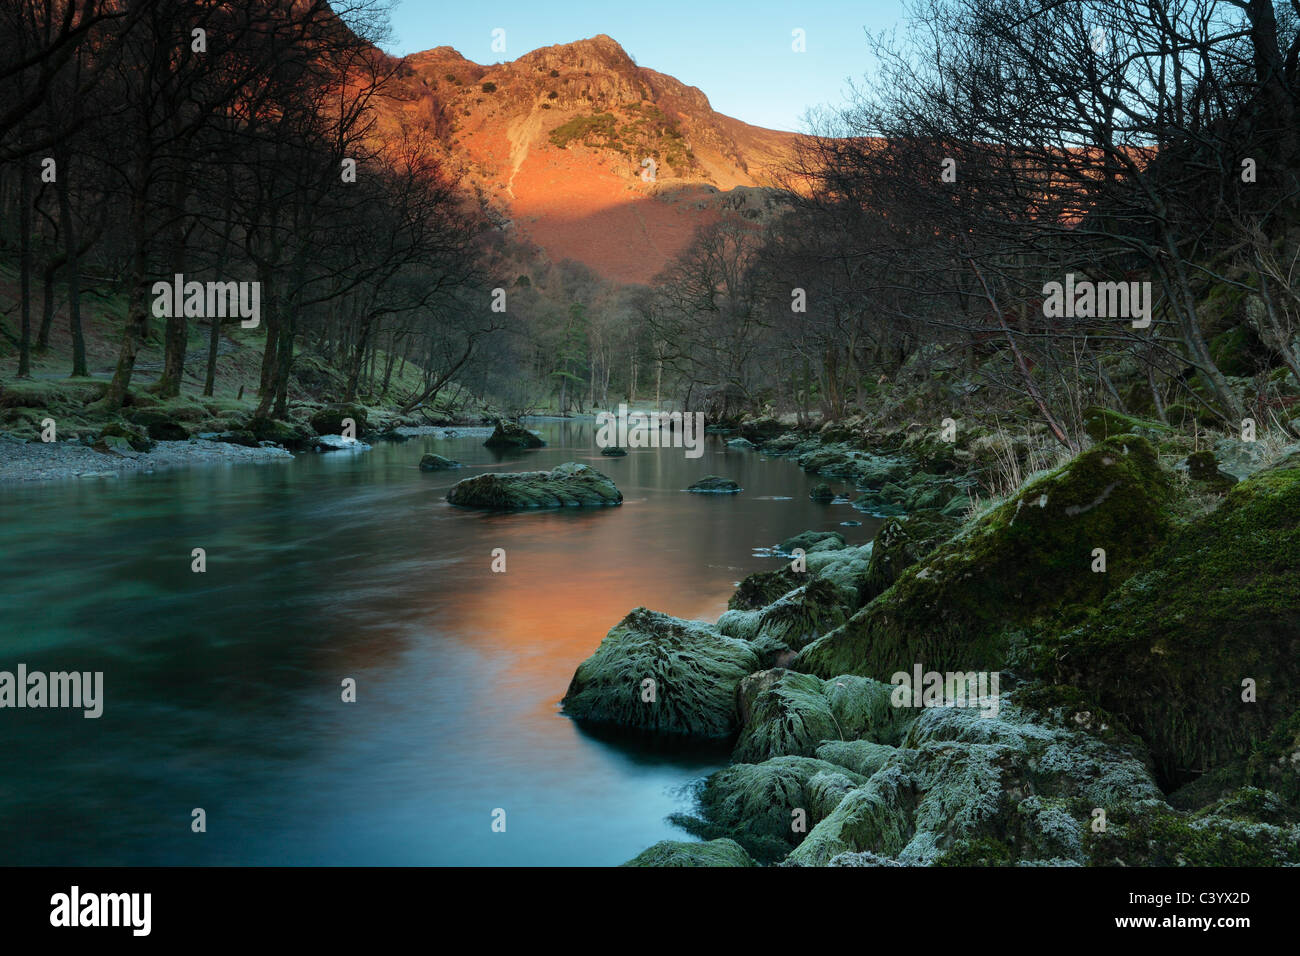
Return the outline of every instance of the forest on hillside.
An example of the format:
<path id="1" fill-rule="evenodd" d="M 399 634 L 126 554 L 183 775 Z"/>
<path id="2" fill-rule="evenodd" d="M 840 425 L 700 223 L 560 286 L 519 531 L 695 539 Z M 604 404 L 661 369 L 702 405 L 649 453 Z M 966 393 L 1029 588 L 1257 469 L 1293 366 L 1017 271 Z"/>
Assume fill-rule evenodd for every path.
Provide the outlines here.
<path id="1" fill-rule="evenodd" d="M 1045 427 L 1058 445 L 1077 451 L 1083 410 L 1096 403 L 1182 425 L 1273 424 L 1291 433 L 1290 406 L 1300 396 L 1297 69 L 1300 11 L 1263 0 L 1044 4 L 1026 0 L 917 0 L 898 33 L 872 39 L 875 70 L 846 102 L 813 108 L 796 158 L 759 204 L 731 202 L 649 286 L 616 285 L 575 262 L 550 263 L 462 181 L 439 147 L 437 118 L 382 122 L 401 92 L 402 62 L 384 54 L 387 6 L 379 0 L 10 3 L 0 4 L 0 200 L 6 285 L 0 342 L 6 379 L 92 376 L 85 345 L 93 327 L 114 354 L 95 407 L 108 414 L 130 403 L 133 383 L 166 401 L 183 392 L 222 393 L 223 337 L 256 349 L 255 415 L 286 418 L 291 397 L 391 405 L 404 413 L 441 403 L 506 412 L 588 412 L 626 399 L 702 409 L 719 422 L 765 411 L 827 421 L 863 414 L 901 419 L 954 404 Z M 180 274 L 193 283 L 260 283 L 259 323 L 185 308 L 160 316 L 151 288 Z M 1142 307 L 1144 318 L 1108 314 L 1107 305 Z M 1051 288 L 1089 296 L 1053 306 Z"/>

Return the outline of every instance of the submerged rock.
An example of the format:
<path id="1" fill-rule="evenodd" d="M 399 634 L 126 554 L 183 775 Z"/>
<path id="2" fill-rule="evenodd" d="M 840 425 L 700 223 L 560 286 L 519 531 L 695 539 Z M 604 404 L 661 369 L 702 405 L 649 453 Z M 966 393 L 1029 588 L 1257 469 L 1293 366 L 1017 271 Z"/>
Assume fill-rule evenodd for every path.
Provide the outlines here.
<path id="1" fill-rule="evenodd" d="M 694 483 L 688 487 L 687 491 L 697 493 L 736 493 L 742 490 L 738 483 L 728 478 L 710 475 Z"/>
<path id="2" fill-rule="evenodd" d="M 732 840 L 724 838 L 702 843 L 675 841 L 661 841 L 622 865 L 628 867 L 753 867 L 754 862 L 740 845 Z"/>
<path id="3" fill-rule="evenodd" d="M 445 498 L 454 505 L 505 510 L 559 507 L 596 507 L 622 504 L 623 495 L 609 477 L 584 464 L 569 462 L 556 467 L 549 472 L 487 473 L 462 480 L 452 487 Z"/>
<path id="4" fill-rule="evenodd" d="M 418 464 L 421 471 L 432 471 L 459 468 L 463 466 L 460 462 L 446 458 L 442 456 L 430 453 L 423 456 Z"/>
<path id="5" fill-rule="evenodd" d="M 728 440 L 726 443 L 727 447 L 739 450 L 753 450 L 757 447 L 751 441 L 743 437 L 737 437 Z"/>
<path id="6" fill-rule="evenodd" d="M 575 718 L 662 733 L 712 738 L 729 737 L 737 728 L 736 685 L 760 666 L 756 650 L 747 642 L 722 635 L 712 626 L 698 621 L 686 621 L 638 607 L 611 629 L 593 655 L 579 665 L 562 701 L 564 712 Z"/>
<path id="7" fill-rule="evenodd" d="M 517 448 L 526 449 L 543 447 L 547 444 L 539 436 L 515 422 L 504 420 L 499 420 L 492 434 L 484 443 L 484 447 L 495 448 Z"/>

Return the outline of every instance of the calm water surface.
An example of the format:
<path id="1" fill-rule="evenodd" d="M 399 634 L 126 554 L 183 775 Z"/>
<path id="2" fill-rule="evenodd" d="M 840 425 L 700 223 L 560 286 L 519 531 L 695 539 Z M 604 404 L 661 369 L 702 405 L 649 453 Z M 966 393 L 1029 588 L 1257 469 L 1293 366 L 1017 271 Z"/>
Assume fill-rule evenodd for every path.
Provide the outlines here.
<path id="1" fill-rule="evenodd" d="M 0 710 L 0 864 L 607 865 L 621 863 L 660 838 L 690 839 L 664 818 L 690 805 L 689 785 L 726 763 L 726 748 L 653 747 L 582 729 L 557 708 L 574 670 L 627 611 L 640 604 L 681 617 L 715 620 L 741 577 L 779 564 L 760 550 L 808 528 L 841 530 L 852 545 L 868 541 L 878 523 L 848 507 L 808 501 L 812 479 L 790 462 L 732 450 L 711 436 L 702 459 L 686 459 L 680 449 L 636 450 L 620 460 L 598 455 L 591 423 L 535 423 L 548 448 L 501 454 L 482 447 L 482 437 L 379 444 L 369 453 L 300 456 L 292 461 L 0 488 L 0 669 L 103 671 L 105 705 L 99 720 L 62 710 Z M 612 476 L 626 497 L 621 508 L 500 515 L 452 508 L 443 497 L 455 480 L 485 471 L 546 468 L 582 460 Z M 745 489 L 739 496 L 692 496 L 681 489 L 710 472 L 736 478 Z M 420 473 L 416 463 L 429 450 L 467 463 L 456 472 Z M 191 550 L 206 548 L 207 573 L 191 573 Z M 490 572 L 493 548 L 507 550 L 507 573 Z M 357 680 L 357 703 L 339 699 L 345 676 Z M 191 810 L 206 810 L 207 833 L 191 833 Z M 506 810 L 506 833 L 490 829 L 495 808 Z"/>

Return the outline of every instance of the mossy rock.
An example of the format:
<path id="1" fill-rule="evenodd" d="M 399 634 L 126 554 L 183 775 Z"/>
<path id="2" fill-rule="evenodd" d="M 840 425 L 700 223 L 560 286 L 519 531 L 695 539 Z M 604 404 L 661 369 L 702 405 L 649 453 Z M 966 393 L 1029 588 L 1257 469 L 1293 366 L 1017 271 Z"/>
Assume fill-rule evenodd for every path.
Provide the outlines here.
<path id="1" fill-rule="evenodd" d="M 1187 782 L 1189 776 L 1244 757 L 1300 706 L 1300 457 L 1299 453 L 1235 486 L 1216 510 L 1184 527 L 1151 557 L 1149 570 L 1123 583 L 1085 622 L 1051 640 L 1058 680 L 1082 687 L 1123 720 L 1149 744 L 1162 777 L 1172 787 Z M 1244 679 L 1254 680 L 1256 702 L 1242 702 Z"/>
<path id="2" fill-rule="evenodd" d="M 1001 670 L 1008 660 L 1013 627 L 1064 616 L 1079 616 L 1079 605 L 1094 605 L 1110 588 L 1143 566 L 1151 549 L 1166 538 L 1171 527 L 1167 509 L 1172 483 L 1160 467 L 1149 443 L 1135 435 L 1106 440 L 1055 471 L 1038 479 L 902 573 L 895 582 L 838 629 L 803 649 L 794 666 L 824 676 L 849 672 L 883 679 L 918 662 L 933 670 Z M 1092 572 L 1095 548 L 1106 550 L 1108 572 Z"/>
<path id="3" fill-rule="evenodd" d="M 1237 377 L 1252 376 L 1268 368 L 1268 350 L 1259 339 L 1258 335 L 1248 326 L 1243 324 L 1227 330 L 1213 337 L 1208 344 L 1210 357 L 1224 375 Z"/>
<path id="4" fill-rule="evenodd" d="M 189 431 L 173 416 L 161 407 L 133 408 L 126 416 L 129 422 L 145 430 L 150 438 L 156 441 L 183 441 L 188 439 Z"/>
<path id="5" fill-rule="evenodd" d="M 850 788 L 862 785 L 867 778 L 828 761 L 800 756 L 783 756 L 753 764 L 745 763 L 735 764 L 710 775 L 698 793 L 696 814 L 671 816 L 673 823 L 702 838 L 728 837 L 737 841 L 760 863 L 774 863 L 784 858 L 812 827 L 832 811 L 844 794 L 835 795 L 835 784 L 846 784 Z"/>
<path id="6" fill-rule="evenodd" d="M 500 510 L 517 510 L 559 507 L 596 507 L 620 505 L 624 497 L 610 478 L 584 464 L 569 462 L 556 467 L 549 472 L 487 473 L 462 480 L 452 487 L 445 498 L 453 505 Z"/>
<path id="7" fill-rule="evenodd" d="M 1064 689 L 1046 689 L 1036 696 L 1043 709 L 1018 705 L 1015 692 L 1001 694 L 998 711 L 945 706 L 921 708 L 898 747 L 877 754 L 868 783 L 847 794 L 786 860 L 791 864 L 824 865 L 842 853 L 868 853 L 877 859 L 924 865 L 1017 863 L 1078 864 L 1084 862 L 1083 836 L 1093 807 L 1132 807 L 1159 800 L 1161 795 L 1146 765 L 1140 743 L 1136 754 L 1119 744 L 1095 714 L 1079 723 L 1071 705 L 1081 698 Z M 825 744 L 816 751 L 824 758 L 849 744 Z"/>
<path id="8" fill-rule="evenodd" d="M 901 853 L 916 833 L 913 818 L 918 797 L 914 781 L 901 765 L 891 764 L 872 775 L 865 785 L 846 795 L 829 815 L 818 823 L 786 860 L 790 864 L 821 866 L 843 853 L 868 850 L 886 857 L 894 857 Z"/>
<path id="9" fill-rule="evenodd" d="M 258 441 L 271 441 L 291 451 L 302 451 L 312 448 L 317 436 L 310 428 L 296 423 L 264 417 L 255 416 L 249 419 L 247 430 L 251 432 Z"/>
<path id="10" fill-rule="evenodd" d="M 709 475 L 693 483 L 687 488 L 687 492 L 698 493 L 731 494 L 737 493 L 742 490 L 738 483 L 731 479 L 719 476 Z"/>
<path id="11" fill-rule="evenodd" d="M 814 501 L 823 502 L 830 502 L 834 500 L 835 494 L 829 484 L 823 482 L 815 485 L 811 490 L 809 494 L 809 498 Z"/>
<path id="12" fill-rule="evenodd" d="M 1198 404 L 1194 405 L 1183 403 L 1172 403 L 1165 408 L 1165 416 L 1172 426 L 1179 428 L 1190 428 L 1197 426 L 1214 428 L 1221 424 L 1221 420 L 1212 410 Z"/>
<path id="13" fill-rule="evenodd" d="M 618 447 L 606 447 L 601 450 L 602 456 L 609 457 L 625 457 L 628 453 L 626 449 Z"/>
<path id="14" fill-rule="evenodd" d="M 930 554 L 953 534 L 960 523 L 945 516 L 925 516 L 913 515 L 905 518 L 890 520 L 878 531 L 874 541 L 862 595 L 864 603 L 885 592 L 900 578 L 903 572 Z"/>
<path id="15" fill-rule="evenodd" d="M 531 449 L 545 447 L 546 442 L 534 433 L 515 422 L 504 420 L 499 420 L 492 434 L 484 443 L 484 447 L 504 449 Z"/>
<path id="16" fill-rule="evenodd" d="M 777 549 L 785 554 L 793 554 L 795 549 L 801 549 L 806 553 L 812 553 L 829 550 L 836 550 L 844 548 L 846 544 L 844 537 L 840 533 L 832 531 L 815 531 L 809 530 L 793 536 L 784 540 Z"/>
<path id="17" fill-rule="evenodd" d="M 685 621 L 638 607 L 610 631 L 595 652 L 578 667 L 561 704 L 566 713 L 577 719 L 660 733 L 722 739 L 733 734 L 737 728 L 736 687 L 741 680 L 759 668 L 758 654 L 748 642 L 725 636 L 703 622 Z"/>
<path id="18" fill-rule="evenodd" d="M 313 413 L 310 417 L 310 425 L 318 435 L 341 435 L 344 431 L 344 419 L 350 419 L 355 427 L 353 437 L 359 438 L 366 432 L 368 411 L 364 407 L 356 404 L 334 403 Z"/>
<path id="19" fill-rule="evenodd" d="M 675 841 L 661 841 L 622 865 L 626 867 L 753 867 L 755 863 L 738 843 L 730 839 L 722 838 L 702 843 Z"/>
<path id="20" fill-rule="evenodd" d="M 868 738 L 885 743 L 896 741 L 912 715 L 891 705 L 892 686 L 864 678 L 846 675 L 823 681 L 815 676 L 777 668 L 750 675 L 739 684 L 738 697 L 742 726 L 732 757 L 736 762 L 757 762 L 778 756 L 812 756 L 824 741 Z"/>
<path id="21" fill-rule="evenodd" d="M 1155 801 L 1137 806 L 1112 808 L 1107 814 L 1107 826 L 1103 832 L 1086 831 L 1084 838 L 1089 865 L 1097 866 L 1273 866 L 1300 863 L 1300 827 L 1281 827 L 1271 824 L 1238 820 L 1213 814 L 1191 817 Z"/>
<path id="22" fill-rule="evenodd" d="M 435 454 L 426 454 L 420 459 L 419 466 L 420 471 L 434 471 L 459 468 L 462 467 L 461 463 Z"/>
<path id="23" fill-rule="evenodd" d="M 150 451 L 154 446 L 154 442 L 142 432 L 121 422 L 112 422 L 101 428 L 100 438 L 107 438 L 111 437 L 125 439 L 134 451 L 142 453 Z"/>
<path id="24" fill-rule="evenodd" d="M 833 582 L 823 578 L 814 578 L 760 609 L 744 611 L 727 611 L 718 619 L 718 628 L 722 633 L 765 645 L 775 642 L 792 651 L 797 651 L 844 622 L 847 617 L 843 594 Z"/>
<path id="25" fill-rule="evenodd" d="M 1215 491 L 1225 491 L 1239 482 L 1237 477 L 1220 470 L 1218 461 L 1214 453 L 1210 451 L 1198 451 L 1188 456 L 1185 462 L 1191 479 Z"/>
<path id="26" fill-rule="evenodd" d="M 728 609 L 741 611 L 762 609 L 803 584 L 807 582 L 807 575 L 794 572 L 788 563 L 777 570 L 756 572 L 744 578 L 728 602 Z"/>
<path id="27" fill-rule="evenodd" d="M 861 776 L 867 779 L 898 755 L 898 747 L 867 740 L 854 740 L 852 741 L 826 741 L 815 750 L 815 757 L 820 760 L 827 761 Z"/>
<path id="28" fill-rule="evenodd" d="M 1160 422 L 1143 420 L 1098 406 L 1086 408 L 1083 414 L 1085 432 L 1095 441 L 1099 442 L 1115 436 L 1137 435 L 1153 440 L 1158 440 L 1169 433 L 1170 427 Z"/>

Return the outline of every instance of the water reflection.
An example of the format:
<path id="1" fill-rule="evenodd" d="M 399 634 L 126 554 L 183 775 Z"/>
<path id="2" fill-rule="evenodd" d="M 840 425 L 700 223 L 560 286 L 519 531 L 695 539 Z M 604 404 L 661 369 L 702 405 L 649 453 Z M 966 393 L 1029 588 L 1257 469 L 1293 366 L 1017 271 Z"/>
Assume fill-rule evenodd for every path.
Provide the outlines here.
<path id="1" fill-rule="evenodd" d="M 74 711 L 0 711 L 0 863 L 85 864 L 614 864 L 661 838 L 686 838 L 663 818 L 686 803 L 685 786 L 725 762 L 726 750 L 639 739 L 574 725 L 556 707 L 574 670 L 613 625 L 638 604 L 687 618 L 716 619 L 739 578 L 777 563 L 753 552 L 808 528 L 839 530 L 852 542 L 868 541 L 878 522 L 841 528 L 859 513 L 807 500 L 813 480 L 791 464 L 731 450 L 712 436 L 702 459 L 686 459 L 680 449 L 634 450 L 624 459 L 599 456 L 591 424 L 544 423 L 547 449 L 499 454 L 481 446 L 481 437 L 380 444 L 365 454 L 304 456 L 291 463 L 170 472 L 92 483 L 0 487 L 0 668 L 103 670 L 105 716 L 87 721 Z M 626 498 L 621 508 L 499 515 L 452 508 L 443 497 L 455 480 L 486 470 L 547 469 L 566 460 L 584 461 L 614 477 Z M 739 496 L 696 496 L 680 490 L 710 472 L 735 478 L 746 490 Z M 455 472 L 420 473 L 415 464 L 429 450 L 467 463 Z M 357 680 L 357 703 L 339 700 L 343 677 Z M 491 573 L 492 549 L 507 549 L 507 573 Z M 207 573 L 189 570 L 194 547 L 207 549 Z M 189 830 L 194 807 L 207 811 L 208 833 Z M 495 807 L 507 810 L 506 834 L 489 829 Z"/>

